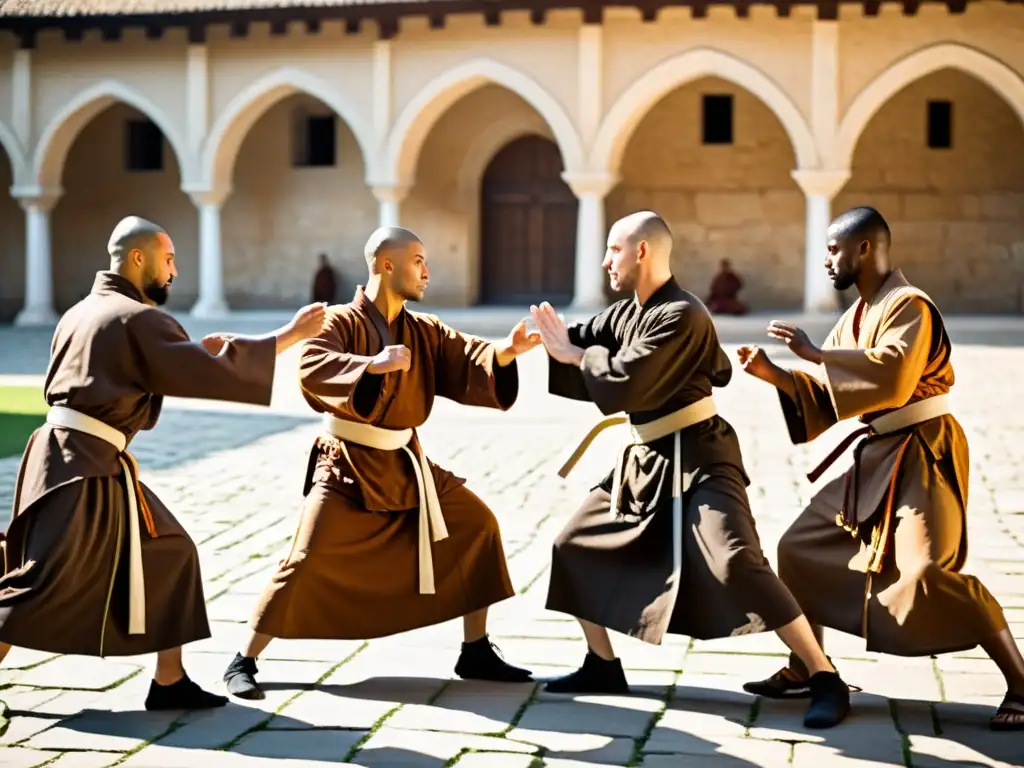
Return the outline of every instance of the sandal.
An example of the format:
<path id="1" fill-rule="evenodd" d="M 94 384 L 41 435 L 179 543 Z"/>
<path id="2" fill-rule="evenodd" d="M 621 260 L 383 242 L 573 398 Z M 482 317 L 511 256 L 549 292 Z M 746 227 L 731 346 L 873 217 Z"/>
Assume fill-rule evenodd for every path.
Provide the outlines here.
<path id="1" fill-rule="evenodd" d="M 1024 731 L 1024 695 L 1016 694 L 1008 692 L 1004 698 L 995 715 L 990 721 L 990 728 L 994 731 Z"/>

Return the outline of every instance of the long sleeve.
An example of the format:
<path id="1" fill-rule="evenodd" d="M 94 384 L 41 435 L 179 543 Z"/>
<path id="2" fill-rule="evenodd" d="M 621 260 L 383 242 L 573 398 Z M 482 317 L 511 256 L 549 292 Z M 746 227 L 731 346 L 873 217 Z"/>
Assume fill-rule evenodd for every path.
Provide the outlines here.
<path id="1" fill-rule="evenodd" d="M 795 445 L 811 442 L 838 422 L 827 386 L 805 371 L 793 370 L 791 373 L 795 382 L 796 400 L 792 400 L 784 391 L 778 389 L 778 396 L 791 441 Z"/>
<path id="2" fill-rule="evenodd" d="M 384 375 L 372 374 L 367 370 L 373 359 L 371 356 L 355 354 L 351 351 L 353 344 L 350 320 L 339 313 L 329 313 L 319 334 L 302 345 L 299 364 L 299 385 L 304 397 L 314 410 L 331 413 L 341 418 L 369 419 L 381 392 Z"/>
<path id="3" fill-rule="evenodd" d="M 177 321 L 161 310 L 154 309 L 136 314 L 128 322 L 129 339 L 137 354 L 137 366 L 142 388 L 154 395 L 226 401 L 262 405 L 270 405 L 276 364 L 276 340 L 272 337 L 253 339 L 243 337 L 231 341 L 216 355 L 211 355 L 202 345 L 191 340 Z"/>
<path id="4" fill-rule="evenodd" d="M 456 331 L 438 319 L 431 317 L 429 321 L 438 334 L 438 357 L 435 367 L 435 390 L 438 396 L 447 398 L 464 405 L 479 406 L 507 410 L 516 402 L 519 389 L 518 363 L 515 359 L 505 366 L 498 366 L 496 359 L 496 350 L 493 344 L 483 339 Z"/>
<path id="5" fill-rule="evenodd" d="M 839 420 L 903 406 L 910 400 L 925 370 L 930 352 L 934 325 L 929 307 L 922 299 L 915 297 L 904 302 L 883 319 L 876 345 L 869 349 L 850 349 L 836 348 L 824 350 L 822 367 L 834 410 Z"/>
<path id="6" fill-rule="evenodd" d="M 645 318 L 641 321 L 646 326 L 634 342 L 614 352 L 605 346 L 595 345 L 587 347 L 579 367 L 590 399 L 606 415 L 622 412 L 632 413 L 656 409 L 679 390 L 680 382 L 689 378 L 705 358 L 712 338 L 706 331 L 710 319 L 706 313 L 687 304 L 672 304 L 657 316 Z"/>
<path id="7" fill-rule="evenodd" d="M 570 342 L 575 346 L 585 349 L 598 344 L 612 350 L 616 346 L 616 341 L 612 330 L 614 326 L 614 314 L 618 308 L 615 304 L 587 321 L 573 324 L 567 328 Z M 550 394 L 584 402 L 591 402 L 591 398 L 580 367 L 560 362 L 549 356 L 548 390 Z"/>

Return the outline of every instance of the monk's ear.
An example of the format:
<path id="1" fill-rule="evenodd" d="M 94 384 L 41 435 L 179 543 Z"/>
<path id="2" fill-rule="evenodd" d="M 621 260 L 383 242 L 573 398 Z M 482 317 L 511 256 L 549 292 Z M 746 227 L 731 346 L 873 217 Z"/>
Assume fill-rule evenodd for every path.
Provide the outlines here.
<path id="1" fill-rule="evenodd" d="M 137 267 L 142 267 L 145 260 L 145 255 L 141 249 L 136 248 L 131 250 L 129 253 L 129 259 L 131 263 Z"/>

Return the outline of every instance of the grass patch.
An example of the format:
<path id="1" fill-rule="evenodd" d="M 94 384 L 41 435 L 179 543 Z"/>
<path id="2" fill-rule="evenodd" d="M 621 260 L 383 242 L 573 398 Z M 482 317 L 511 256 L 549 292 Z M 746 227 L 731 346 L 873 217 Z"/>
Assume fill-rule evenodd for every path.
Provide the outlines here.
<path id="1" fill-rule="evenodd" d="M 4 458 L 21 455 L 32 432 L 44 423 L 46 414 L 49 408 L 43 396 L 41 388 L 29 386 L 0 386 L 0 458 Z"/>

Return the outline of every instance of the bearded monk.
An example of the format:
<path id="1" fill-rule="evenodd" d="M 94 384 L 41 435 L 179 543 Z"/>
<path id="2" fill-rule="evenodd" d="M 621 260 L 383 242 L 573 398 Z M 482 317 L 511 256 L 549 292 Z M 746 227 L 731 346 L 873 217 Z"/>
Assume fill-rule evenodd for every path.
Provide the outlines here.
<path id="1" fill-rule="evenodd" d="M 4 574 L 0 581 L 0 660 L 14 645 L 48 652 L 103 657 L 157 653 L 156 670 L 145 704 L 149 710 L 221 707 L 228 699 L 203 690 L 184 673 L 181 645 L 210 637 L 197 549 L 191 538 L 157 496 L 139 480 L 139 469 L 126 448 L 137 432 L 155 427 L 165 395 L 270 405 L 276 355 L 319 330 L 325 307 L 314 304 L 299 311 L 289 325 L 263 337 L 248 338 L 216 334 L 196 344 L 170 315 L 157 308 L 167 301 L 176 272 L 174 243 L 163 228 L 138 217 L 128 217 L 117 224 L 109 240 L 110 270 L 98 272 L 90 294 L 67 311 L 56 328 L 43 393 L 51 409 L 44 424 L 28 440 L 16 483 L 13 516 L 4 541 Z"/>
<path id="2" fill-rule="evenodd" d="M 639 212 L 616 222 L 609 233 L 603 265 L 615 290 L 634 293 L 588 321 L 567 328 L 547 303 L 531 309 L 550 360 L 548 389 L 553 395 L 593 402 L 604 415 L 619 414 L 597 424 L 559 473 L 565 477 L 597 433 L 608 425 L 629 423 L 630 437 L 620 451 L 614 470 L 595 486 L 555 541 L 546 608 L 576 616 L 583 629 L 589 649 L 579 670 L 547 683 L 546 690 L 557 693 L 626 693 L 629 687 L 608 635 L 608 628 L 660 645 L 666 633 L 708 639 L 773 630 L 813 672 L 810 681 L 813 696 L 804 721 L 808 728 L 830 728 L 843 720 L 849 708 L 849 691 L 819 647 L 799 606 L 764 558 L 746 493 L 749 484 L 735 431 L 717 412 L 711 390 L 728 385 L 732 370 L 705 305 L 678 285 L 669 270 L 673 236 L 662 218 L 653 212 Z"/>
<path id="3" fill-rule="evenodd" d="M 366 288 L 358 287 L 353 302 L 329 308 L 322 332 L 302 347 L 299 387 L 313 410 L 324 415 L 323 432 L 312 448 L 305 486 L 306 501 L 291 549 L 255 608 L 250 641 L 229 665 L 223 677 L 230 693 L 246 700 L 265 697 L 256 680 L 256 661 L 272 638 L 371 639 L 463 617 L 464 643 L 454 672 L 462 678 L 512 682 L 528 682 L 532 673 L 503 662 L 485 633 L 488 606 L 513 596 L 498 524 L 492 512 L 458 477 L 428 460 L 416 434 L 439 395 L 462 404 L 507 410 L 519 394 L 516 357 L 541 343 L 521 320 L 506 339 L 494 344 L 457 332 L 436 317 L 409 310 L 406 301 L 422 301 L 430 276 L 423 242 L 409 230 L 384 226 L 372 234 L 364 249 L 369 272 Z"/>
<path id="4" fill-rule="evenodd" d="M 758 347 L 742 347 L 737 354 L 746 372 L 775 386 L 793 444 L 812 440 L 842 419 L 858 418 L 865 426 L 848 437 L 809 477 L 812 482 L 860 436 L 850 469 L 822 488 L 778 542 L 778 572 L 806 612 L 821 643 L 823 626 L 866 638 L 867 650 L 903 656 L 922 656 L 961 651 L 980 645 L 1003 672 L 1009 689 L 990 726 L 997 730 L 1024 730 L 1024 664 L 999 603 L 976 577 L 960 573 L 967 556 L 967 503 L 970 460 L 966 436 L 950 409 L 948 394 L 954 382 L 950 340 L 935 302 L 890 264 L 890 227 L 875 209 L 864 207 L 847 211 L 830 223 L 824 265 L 837 291 L 856 285 L 860 298 L 844 313 L 819 350 L 800 328 L 781 322 L 770 323 L 767 335 L 785 342 L 796 355 L 818 366 L 816 375 L 779 368 Z M 791 657 L 789 665 L 766 680 L 745 684 L 745 690 L 774 699 L 807 695 L 807 670 L 801 661 Z"/>

